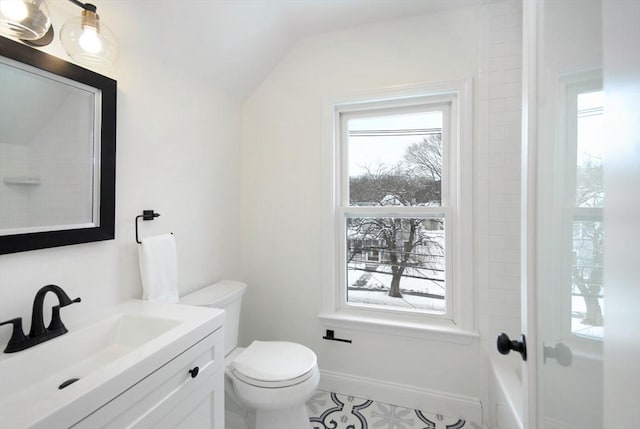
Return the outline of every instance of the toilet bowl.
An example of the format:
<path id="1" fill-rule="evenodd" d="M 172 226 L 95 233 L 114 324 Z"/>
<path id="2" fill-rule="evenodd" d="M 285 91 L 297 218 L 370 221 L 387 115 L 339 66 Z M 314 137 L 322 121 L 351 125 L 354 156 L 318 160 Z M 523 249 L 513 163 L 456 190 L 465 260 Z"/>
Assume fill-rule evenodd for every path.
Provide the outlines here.
<path id="1" fill-rule="evenodd" d="M 241 301 L 247 287 L 244 283 L 232 281 L 222 281 L 185 296 L 180 300 L 181 304 L 205 306 L 225 309 L 225 392 L 227 407 L 244 408 L 243 413 L 248 427 L 252 429 L 300 428 L 309 427 L 309 420 L 304 403 L 312 396 L 319 384 L 319 372 L 316 355 L 312 350 L 300 344 L 284 341 L 255 341 L 245 348 L 237 347 L 237 338 Z"/>
<path id="2" fill-rule="evenodd" d="M 317 387 L 319 379 L 319 374 L 315 354 L 309 349 L 299 344 L 287 342 L 274 341 L 270 342 L 254 341 L 248 348 L 244 350 L 232 360 L 227 368 L 227 376 L 231 378 L 234 390 L 240 400 L 248 407 L 267 410 L 286 409 L 302 404 L 311 396 Z"/>

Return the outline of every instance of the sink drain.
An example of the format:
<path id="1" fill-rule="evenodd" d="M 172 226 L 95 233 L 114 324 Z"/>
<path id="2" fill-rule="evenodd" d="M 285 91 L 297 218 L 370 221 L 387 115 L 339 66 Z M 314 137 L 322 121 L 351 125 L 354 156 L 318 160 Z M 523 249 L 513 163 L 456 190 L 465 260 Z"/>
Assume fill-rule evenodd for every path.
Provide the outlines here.
<path id="1" fill-rule="evenodd" d="M 72 378 L 65 381 L 59 385 L 58 389 L 61 390 L 65 388 L 79 380 L 79 378 Z"/>

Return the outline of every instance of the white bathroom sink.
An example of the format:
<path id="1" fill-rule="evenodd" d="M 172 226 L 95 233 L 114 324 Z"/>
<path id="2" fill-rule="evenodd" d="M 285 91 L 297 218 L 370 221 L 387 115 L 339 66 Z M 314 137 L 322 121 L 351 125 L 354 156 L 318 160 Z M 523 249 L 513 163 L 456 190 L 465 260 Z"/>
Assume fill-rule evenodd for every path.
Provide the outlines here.
<path id="1" fill-rule="evenodd" d="M 118 392 L 122 392 L 221 326 L 224 319 L 224 311 L 215 309 L 133 300 L 116 307 L 91 322 L 75 327 L 68 324 L 69 333 L 26 350 L 0 356 L 0 421 L 3 427 L 69 427 L 90 410 L 98 409 Z"/>

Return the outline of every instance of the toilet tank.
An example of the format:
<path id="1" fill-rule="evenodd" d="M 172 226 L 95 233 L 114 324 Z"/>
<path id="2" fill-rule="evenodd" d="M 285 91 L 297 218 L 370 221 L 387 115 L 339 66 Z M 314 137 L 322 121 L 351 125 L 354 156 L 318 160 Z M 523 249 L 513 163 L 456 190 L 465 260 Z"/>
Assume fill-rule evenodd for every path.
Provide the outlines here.
<path id="1" fill-rule="evenodd" d="M 203 306 L 215 308 L 221 308 L 225 310 L 225 320 L 224 324 L 225 334 L 225 356 L 229 354 L 238 344 L 238 337 L 241 303 L 247 286 L 244 282 L 225 280 L 208 286 L 186 295 L 180 299 L 179 303 L 188 305 Z"/>

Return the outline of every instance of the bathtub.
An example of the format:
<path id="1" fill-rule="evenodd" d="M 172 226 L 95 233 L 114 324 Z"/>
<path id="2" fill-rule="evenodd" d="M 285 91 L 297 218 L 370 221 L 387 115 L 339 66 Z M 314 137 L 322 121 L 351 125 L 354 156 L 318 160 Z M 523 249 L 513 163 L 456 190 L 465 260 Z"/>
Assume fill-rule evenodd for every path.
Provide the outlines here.
<path id="1" fill-rule="evenodd" d="M 488 416 L 491 429 L 522 429 L 523 409 L 523 389 L 521 369 L 521 365 L 503 356 L 491 356 L 489 360 L 489 388 L 488 390 L 489 398 Z"/>

